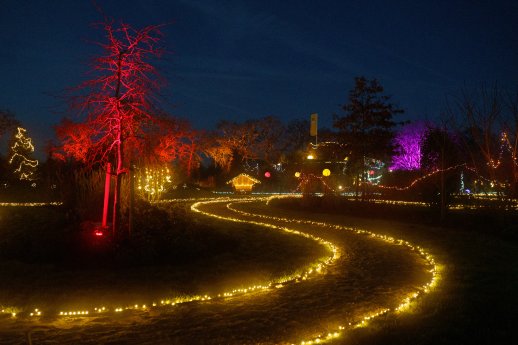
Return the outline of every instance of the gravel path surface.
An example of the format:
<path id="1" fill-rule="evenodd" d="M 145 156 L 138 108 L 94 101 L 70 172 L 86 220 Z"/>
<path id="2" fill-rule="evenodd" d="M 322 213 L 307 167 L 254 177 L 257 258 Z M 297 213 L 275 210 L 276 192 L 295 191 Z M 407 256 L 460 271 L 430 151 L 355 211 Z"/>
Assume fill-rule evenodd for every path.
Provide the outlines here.
<path id="1" fill-rule="evenodd" d="M 7 318 L 0 319 L 4 325 L 0 333 L 0 344 L 28 344 L 27 331 L 32 329 L 32 344 L 244 344 L 273 344 L 296 343 L 344 325 L 356 322 L 367 313 L 386 308 L 393 308 L 409 293 L 430 280 L 427 263 L 418 255 L 402 246 L 394 245 L 366 236 L 344 231 L 339 231 L 319 226 L 279 221 L 268 222 L 318 236 L 332 242 L 341 249 L 341 256 L 322 274 L 305 281 L 289 284 L 282 288 L 207 302 L 193 302 L 151 312 L 128 312 L 123 315 L 93 318 L 66 323 L 62 321 L 49 324 L 39 324 L 13 321 Z M 260 218 L 238 214 L 227 208 L 225 203 L 202 205 L 201 210 L 223 216 L 265 222 Z M 252 203 L 235 206 L 247 211 L 263 209 Z M 272 209 L 268 211 L 282 218 L 282 211 Z"/>

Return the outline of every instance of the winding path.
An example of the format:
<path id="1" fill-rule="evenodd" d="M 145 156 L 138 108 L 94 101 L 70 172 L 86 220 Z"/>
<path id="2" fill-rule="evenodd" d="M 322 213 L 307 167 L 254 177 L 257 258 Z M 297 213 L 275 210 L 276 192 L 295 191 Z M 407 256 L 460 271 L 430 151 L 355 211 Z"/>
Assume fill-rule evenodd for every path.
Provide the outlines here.
<path id="1" fill-rule="evenodd" d="M 64 320 L 52 324 L 47 328 L 34 328 L 33 334 L 34 344 L 265 344 L 305 344 L 331 342 L 340 337 L 350 328 L 366 325 L 371 317 L 386 313 L 404 310 L 407 304 L 434 285 L 437 277 L 433 259 L 421 249 L 403 241 L 376 235 L 367 231 L 359 230 L 301 219 L 285 219 L 279 210 L 262 208 L 263 198 L 253 201 L 203 201 L 193 205 L 193 209 L 209 216 L 247 223 L 260 223 L 272 229 L 299 232 L 335 249 L 318 271 L 310 269 L 300 276 L 292 276 L 289 282 L 270 284 L 259 290 L 224 298 L 214 298 L 209 301 L 179 304 L 172 308 L 159 307 L 143 310 L 133 310 L 126 317 L 122 313 L 89 318 L 85 321 L 67 324 Z M 27 322 L 13 322 L 11 329 L 0 334 L 0 344 L 26 344 L 26 337 L 20 337 L 19 328 L 35 327 Z"/>

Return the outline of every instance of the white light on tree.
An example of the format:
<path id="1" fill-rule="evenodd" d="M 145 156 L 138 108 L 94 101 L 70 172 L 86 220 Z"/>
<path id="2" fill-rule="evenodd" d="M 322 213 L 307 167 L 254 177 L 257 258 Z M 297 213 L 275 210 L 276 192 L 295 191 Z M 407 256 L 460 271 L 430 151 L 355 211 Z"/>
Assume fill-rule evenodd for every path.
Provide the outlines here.
<path id="1" fill-rule="evenodd" d="M 136 175 L 137 183 L 137 188 L 141 196 L 145 199 L 149 201 L 156 201 L 160 199 L 163 193 L 167 191 L 168 186 L 172 183 L 171 176 L 169 168 L 165 167 L 159 167 L 157 168 L 145 168 L 139 171 L 140 172 Z"/>
<path id="2" fill-rule="evenodd" d="M 36 179 L 35 172 L 38 165 L 38 160 L 34 159 L 30 159 L 34 150 L 31 138 L 27 137 L 25 128 L 17 127 L 17 132 L 14 136 L 13 144 L 10 148 L 10 153 L 9 164 L 14 167 L 13 173 L 21 180 L 27 180 L 31 181 Z"/>

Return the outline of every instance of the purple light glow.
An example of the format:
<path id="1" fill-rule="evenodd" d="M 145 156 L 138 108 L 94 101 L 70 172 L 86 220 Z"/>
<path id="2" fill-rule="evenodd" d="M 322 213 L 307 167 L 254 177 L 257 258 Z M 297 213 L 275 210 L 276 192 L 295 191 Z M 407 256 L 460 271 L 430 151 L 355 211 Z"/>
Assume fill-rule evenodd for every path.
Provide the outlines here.
<path id="1" fill-rule="evenodd" d="M 392 158 L 392 164 L 389 169 L 392 170 L 418 170 L 421 166 L 421 144 L 427 127 L 425 123 L 420 122 L 412 124 L 403 127 L 402 129 L 396 136 L 393 143 L 397 146 L 396 153 Z"/>

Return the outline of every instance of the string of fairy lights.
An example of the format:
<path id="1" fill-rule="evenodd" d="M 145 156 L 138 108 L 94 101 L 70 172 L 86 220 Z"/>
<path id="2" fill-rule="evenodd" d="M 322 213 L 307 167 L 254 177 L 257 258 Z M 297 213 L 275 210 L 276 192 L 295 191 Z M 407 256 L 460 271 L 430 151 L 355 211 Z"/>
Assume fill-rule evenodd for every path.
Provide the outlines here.
<path id="1" fill-rule="evenodd" d="M 479 175 L 474 169 L 467 166 L 466 163 L 463 163 L 458 165 L 453 166 L 443 169 L 436 169 L 427 174 L 417 178 L 408 185 L 403 187 L 395 186 L 387 186 L 379 184 L 379 179 L 374 183 L 369 179 L 365 182 L 360 182 L 360 185 L 365 184 L 371 186 L 377 187 L 381 189 L 390 190 L 404 191 L 410 189 L 420 182 L 440 173 L 451 171 L 462 167 L 475 173 Z M 299 172 L 295 172 L 295 177 L 299 179 L 300 181 L 298 185 L 295 189 L 295 192 L 304 190 L 305 187 L 312 181 L 319 181 L 323 185 L 325 190 L 332 192 L 338 192 L 326 182 L 325 177 L 329 177 L 329 173 L 324 173 L 329 170 L 324 168 L 323 176 L 319 176 L 311 173 L 307 174 L 303 174 Z M 488 179 L 484 179 L 488 181 L 486 182 L 495 182 Z M 341 186 L 339 186 L 338 190 L 342 190 Z"/>
<path id="2" fill-rule="evenodd" d="M 316 221 L 270 216 L 262 214 L 253 214 L 236 209 L 231 203 L 226 206 L 233 211 L 245 216 L 254 217 L 277 221 L 292 223 L 304 224 L 323 227 L 335 230 L 352 232 L 359 235 L 363 235 L 392 244 L 403 246 L 417 254 L 427 262 L 431 278 L 427 283 L 417 288 L 394 306 L 390 308 L 381 308 L 367 314 L 355 322 L 348 323 L 348 327 L 352 328 L 365 327 L 370 320 L 393 311 L 397 313 L 408 310 L 411 304 L 416 301 L 419 297 L 432 291 L 436 286 L 439 279 L 439 271 L 440 269 L 433 256 L 420 246 L 414 245 L 407 241 L 389 236 L 375 233 L 367 230 L 359 229 L 328 223 Z M 328 342 L 342 335 L 347 326 L 341 325 L 330 332 L 322 333 L 305 340 L 300 341 L 299 344 L 304 345 L 320 344 Z M 285 198 L 290 196 L 270 196 L 268 202 L 276 198 Z"/>
<path id="3" fill-rule="evenodd" d="M 490 158 L 488 163 L 487 163 L 492 169 L 496 169 L 501 165 L 504 152 L 506 148 L 511 154 L 512 161 L 515 166 L 518 167 L 518 161 L 516 156 L 516 152 L 513 148 L 506 132 L 502 132 L 501 134 L 500 143 L 499 157 L 497 160 L 491 159 Z"/>
<path id="4" fill-rule="evenodd" d="M 479 179 L 474 181 L 475 185 L 478 183 L 482 186 L 485 182 L 489 187 L 493 188 L 497 187 L 502 189 L 510 186 L 510 183 L 488 178 L 482 175 L 476 168 L 468 166 L 467 163 L 460 164 L 441 169 L 438 168 L 414 180 L 408 185 L 403 187 L 397 186 L 388 186 L 380 184 L 382 176 L 381 171 L 384 166 L 383 162 L 375 160 L 370 160 L 369 167 L 365 172 L 365 180 L 358 183 L 361 185 L 367 185 L 386 190 L 395 190 L 402 191 L 409 190 L 417 184 L 440 173 L 451 171 L 462 168 L 473 173 Z M 510 153 L 512 162 L 515 168 L 518 167 L 518 158 L 516 154 L 516 150 L 512 145 L 506 132 L 502 132 L 500 142 L 501 142 L 498 159 L 489 159 L 487 164 L 492 170 L 496 170 L 503 162 L 504 151 L 506 150 Z M 322 172 L 322 176 L 310 173 L 295 172 L 295 177 L 301 181 L 295 189 L 295 191 L 301 191 L 312 181 L 320 181 L 326 192 L 338 192 L 326 182 L 326 178 L 330 176 L 330 170 L 326 168 Z M 465 184 L 463 171 L 461 171 L 460 178 L 461 192 L 464 192 Z M 310 154 L 307 159 L 314 159 L 314 155 Z M 337 190 L 342 191 L 343 186 L 339 185 Z"/>
<path id="5" fill-rule="evenodd" d="M 368 313 L 357 321 L 342 325 L 331 331 L 316 335 L 307 340 L 299 341 L 300 345 L 308 345 L 328 342 L 341 336 L 346 328 L 366 327 L 370 320 L 390 312 L 404 312 L 419 297 L 431 291 L 436 285 L 439 278 L 439 267 L 432 256 L 422 248 L 403 240 L 365 230 L 352 228 L 328 223 L 299 219 L 292 219 L 245 212 L 236 208 L 234 204 L 256 201 L 264 201 L 268 204 L 272 199 L 298 196 L 300 195 L 278 195 L 278 196 L 243 198 L 237 200 L 230 198 L 220 198 L 209 200 L 199 201 L 191 205 L 191 210 L 196 213 L 226 221 L 252 224 L 301 236 L 311 239 L 326 247 L 331 255 L 320 258 L 305 268 L 290 275 L 278 278 L 264 284 L 238 288 L 215 295 L 202 295 L 186 296 L 162 299 L 158 302 L 152 302 L 148 304 L 107 307 L 99 306 L 81 310 L 62 310 L 56 316 L 65 320 L 69 320 L 101 314 L 120 313 L 127 311 L 149 311 L 154 308 L 173 306 L 183 303 L 198 301 L 209 301 L 215 299 L 221 299 L 254 292 L 281 288 L 292 282 L 305 281 L 314 275 L 324 273 L 326 267 L 330 265 L 340 257 L 340 248 L 328 241 L 320 237 L 286 227 L 264 222 L 221 215 L 200 209 L 201 206 L 219 203 L 226 203 L 227 209 L 243 216 L 260 218 L 269 220 L 318 226 L 341 231 L 349 231 L 391 244 L 403 246 L 421 256 L 428 264 L 431 277 L 430 281 L 409 294 L 395 306 L 390 308 L 380 308 Z M 13 317 L 27 317 L 31 319 L 43 317 L 44 312 L 36 307 L 28 313 L 15 307 L 3 307 L 0 312 L 9 314 Z"/>
<path id="6" fill-rule="evenodd" d="M 318 181 L 323 185 L 325 190 L 333 192 L 336 192 L 334 188 L 333 188 L 326 182 L 325 177 L 328 177 L 330 174 L 329 169 L 325 169 L 324 168 L 323 173 L 324 176 L 319 176 L 315 174 L 309 173 L 303 173 L 297 172 L 296 171 L 295 176 L 301 180 L 295 189 L 294 194 L 298 191 L 303 191 L 311 182 L 312 181 Z"/>
<path id="7" fill-rule="evenodd" d="M 211 200 L 215 200 L 215 198 L 213 197 L 209 197 L 205 198 L 185 198 L 165 199 L 153 201 L 150 203 L 154 204 L 158 204 L 177 203 L 182 203 L 195 202 Z M 228 197 L 221 197 L 218 199 L 223 199 L 228 200 Z"/>
<path id="8" fill-rule="evenodd" d="M 408 190 L 421 181 L 431 177 L 437 174 L 446 172 L 454 170 L 462 167 L 466 167 L 466 163 L 461 163 L 463 164 L 460 164 L 443 169 L 436 169 L 429 173 L 418 178 L 413 181 L 408 185 L 404 187 L 391 186 L 377 185 L 378 188 L 390 190 L 396 190 L 401 191 Z"/>
<path id="9" fill-rule="evenodd" d="M 60 206 L 64 204 L 61 202 L 0 202 L 0 206 L 3 207 L 34 207 L 53 206 Z"/>
<path id="10" fill-rule="evenodd" d="M 498 186 L 502 188 L 506 187 L 506 184 L 493 180 L 487 178 L 478 173 L 476 169 L 467 165 L 465 162 L 461 164 L 456 165 L 443 169 L 436 169 L 418 178 L 417 178 L 408 185 L 403 187 L 394 186 L 376 185 L 376 187 L 387 190 L 392 190 L 403 191 L 408 190 L 413 187 L 418 183 L 431 177 L 438 174 L 447 172 L 462 168 L 463 169 L 473 172 L 479 179 L 484 181 L 488 183 L 492 187 Z"/>
<path id="11" fill-rule="evenodd" d="M 26 136 L 26 129 L 21 127 L 17 127 L 17 132 L 14 136 L 15 140 L 14 144 L 11 146 L 11 150 L 12 154 L 8 162 L 12 165 L 13 164 L 18 165 L 14 171 L 15 174 L 19 174 L 19 180 L 34 180 L 34 174 L 35 170 L 38 165 L 38 160 L 28 158 L 24 153 L 30 153 L 34 152 L 34 147 L 32 143 L 32 139 Z"/>
<path id="12" fill-rule="evenodd" d="M 365 203 L 382 204 L 402 206 L 429 207 L 431 203 L 419 201 L 414 201 L 396 200 L 386 199 L 372 198 L 367 200 L 363 201 Z M 448 209 L 453 211 L 476 210 L 486 207 L 492 207 L 478 204 L 470 204 L 461 203 L 457 204 L 451 204 L 447 205 Z M 467 197 L 474 200 L 500 200 L 500 197 L 496 195 L 490 195 L 482 193 L 472 193 Z M 518 210 L 518 199 L 510 199 L 498 207 L 508 210 Z M 286 198 L 301 198 L 304 196 L 299 193 L 290 193 L 292 194 L 279 195 L 275 195 L 275 199 Z M 324 195 L 320 193 L 315 195 L 321 197 Z M 268 205 L 273 199 L 268 199 L 267 204 Z M 453 196 L 461 197 L 466 195 L 455 195 Z"/>
<path id="13" fill-rule="evenodd" d="M 137 187 L 138 192 L 140 193 L 141 197 L 148 201 L 154 202 L 159 200 L 163 194 L 167 191 L 168 186 L 172 184 L 171 175 L 170 171 L 168 167 L 164 167 L 152 168 L 146 167 L 139 170 L 135 175 Z"/>
<path id="14" fill-rule="evenodd" d="M 63 310 L 52 316 L 66 320 L 73 320 L 80 317 L 85 317 L 94 316 L 101 313 L 106 314 L 121 313 L 127 311 L 149 311 L 156 308 L 170 306 L 197 301 L 209 301 L 215 299 L 221 299 L 256 292 L 282 288 L 288 284 L 294 282 L 304 281 L 316 275 L 323 274 L 326 267 L 339 258 L 340 254 L 339 248 L 330 242 L 318 237 L 284 227 L 262 222 L 241 220 L 237 218 L 220 216 L 221 215 L 200 210 L 200 206 L 209 204 L 227 202 L 234 200 L 230 198 L 218 198 L 205 201 L 199 201 L 191 205 L 191 210 L 196 213 L 222 220 L 235 222 L 252 224 L 276 230 L 283 231 L 315 240 L 326 248 L 330 254 L 326 256 L 319 258 L 307 266 L 292 273 L 272 280 L 263 284 L 259 284 L 242 287 L 237 288 L 214 295 L 195 295 L 166 298 L 146 304 L 122 305 L 115 303 L 113 307 L 101 306 L 93 306 L 90 308 L 78 310 Z M 30 312 L 15 306 L 1 306 L 0 313 L 9 314 L 13 317 L 33 319 L 49 315 L 38 308 L 34 308 Z M 249 198 L 241 200 L 257 200 L 257 198 Z M 267 200 L 264 197 L 260 199 Z"/>
<path id="15" fill-rule="evenodd" d="M 313 263 L 301 273 L 297 273 L 290 276 L 284 277 L 280 280 L 280 283 L 296 282 L 308 279 L 311 274 L 315 273 L 322 273 L 324 268 L 339 258 L 341 254 L 339 248 L 331 242 L 320 237 L 286 227 L 276 225 L 268 223 L 249 220 L 245 220 L 234 217 L 223 216 L 201 210 L 197 207 L 202 204 L 207 204 L 221 202 L 220 200 L 197 202 L 191 206 L 191 210 L 198 213 L 218 219 L 223 220 L 240 223 L 247 223 L 281 231 L 311 239 L 317 242 L 326 248 L 330 253 L 332 254 L 324 258 L 320 258 L 315 262 Z M 267 201 L 267 197 L 256 197 L 252 198 L 247 198 L 239 199 L 239 202 L 248 202 L 260 200 Z M 232 201 L 227 200 L 227 208 L 230 208 Z"/>

